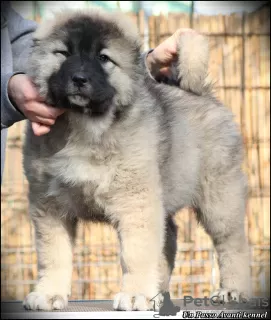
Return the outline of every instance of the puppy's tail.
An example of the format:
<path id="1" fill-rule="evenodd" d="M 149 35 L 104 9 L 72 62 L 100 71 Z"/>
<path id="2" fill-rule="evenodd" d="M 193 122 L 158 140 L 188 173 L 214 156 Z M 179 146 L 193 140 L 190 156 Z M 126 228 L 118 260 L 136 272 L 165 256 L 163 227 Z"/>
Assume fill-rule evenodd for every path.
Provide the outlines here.
<path id="1" fill-rule="evenodd" d="M 179 38 L 178 49 L 179 53 L 177 65 L 176 67 L 178 75 L 177 76 L 179 85 L 181 89 L 192 92 L 198 95 L 205 95 L 213 92 L 213 82 L 209 79 L 208 75 L 209 57 L 209 42 L 206 37 L 191 30 L 191 32 L 183 33 Z"/>

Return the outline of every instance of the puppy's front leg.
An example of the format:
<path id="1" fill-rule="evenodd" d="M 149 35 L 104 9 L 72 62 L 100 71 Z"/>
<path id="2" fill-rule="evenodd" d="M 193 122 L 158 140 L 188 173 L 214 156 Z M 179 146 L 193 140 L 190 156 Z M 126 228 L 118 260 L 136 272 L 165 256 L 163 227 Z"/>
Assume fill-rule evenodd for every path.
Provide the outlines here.
<path id="1" fill-rule="evenodd" d="M 112 217 L 116 222 L 121 248 L 121 262 L 123 273 L 121 292 L 116 295 L 114 302 L 114 310 L 148 310 L 153 306 L 153 302 L 148 301 L 159 293 L 159 264 L 162 254 L 164 239 L 164 229 L 165 221 L 163 208 L 160 194 L 158 188 L 159 184 L 151 184 L 151 182 L 143 179 L 130 181 L 132 180 L 127 179 L 125 184 L 118 188 L 118 192 L 111 198 L 112 204 L 110 212 L 114 212 Z"/>
<path id="2" fill-rule="evenodd" d="M 25 299 L 23 304 L 26 309 L 35 310 L 43 310 L 62 309 L 66 307 L 71 290 L 72 268 L 72 249 L 74 241 L 77 222 L 66 217 L 60 217 L 52 202 L 48 203 L 44 206 L 36 204 L 30 203 L 30 214 L 34 225 L 35 231 L 36 245 L 38 260 L 38 281 L 34 291 L 29 294 Z"/>

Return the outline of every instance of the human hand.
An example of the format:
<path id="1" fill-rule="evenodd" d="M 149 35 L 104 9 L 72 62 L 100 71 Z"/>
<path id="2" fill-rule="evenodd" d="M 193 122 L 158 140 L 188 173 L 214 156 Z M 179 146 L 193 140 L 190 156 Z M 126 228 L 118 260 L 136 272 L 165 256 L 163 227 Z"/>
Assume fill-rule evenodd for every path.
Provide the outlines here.
<path id="1" fill-rule="evenodd" d="M 178 44 L 180 41 L 180 36 L 190 34 L 193 36 L 200 34 L 198 32 L 192 29 L 186 28 L 180 28 L 174 32 L 174 34 L 165 40 L 154 49 L 147 57 L 147 65 L 152 75 L 155 77 L 159 74 L 160 75 L 171 76 L 171 71 L 170 69 L 171 63 L 176 61 L 178 57 Z"/>
<path id="2" fill-rule="evenodd" d="M 24 74 L 16 74 L 10 78 L 8 85 L 8 94 L 11 100 L 16 106 L 25 116 L 28 119 L 32 122 L 32 128 L 35 135 L 40 136 L 48 133 L 51 129 L 51 127 L 55 122 L 58 116 L 64 113 L 66 109 L 54 108 L 44 103 L 43 99 L 39 96 L 38 92 L 30 78 Z"/>

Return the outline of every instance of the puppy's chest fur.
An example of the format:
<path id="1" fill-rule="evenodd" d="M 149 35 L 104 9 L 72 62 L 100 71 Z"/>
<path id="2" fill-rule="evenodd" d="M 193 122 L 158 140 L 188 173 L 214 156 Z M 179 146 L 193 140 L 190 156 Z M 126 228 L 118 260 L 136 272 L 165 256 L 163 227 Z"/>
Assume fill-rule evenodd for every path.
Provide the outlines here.
<path id="1" fill-rule="evenodd" d="M 48 195 L 54 197 L 62 209 L 83 220 L 102 221 L 106 220 L 104 213 L 105 204 L 112 180 L 114 179 L 116 164 L 113 154 L 108 150 L 106 152 L 101 148 L 97 149 L 83 148 L 79 145 L 72 144 L 65 147 L 49 160 L 48 167 L 51 177 L 49 182 Z"/>

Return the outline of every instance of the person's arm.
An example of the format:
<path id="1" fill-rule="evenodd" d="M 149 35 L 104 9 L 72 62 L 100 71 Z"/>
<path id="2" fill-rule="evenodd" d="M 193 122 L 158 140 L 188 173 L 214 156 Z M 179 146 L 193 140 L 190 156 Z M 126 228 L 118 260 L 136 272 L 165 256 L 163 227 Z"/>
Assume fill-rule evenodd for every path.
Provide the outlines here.
<path id="1" fill-rule="evenodd" d="M 10 80 L 14 75 L 27 72 L 26 68 L 28 55 L 31 49 L 33 32 L 36 30 L 37 24 L 33 21 L 25 19 L 15 12 L 8 1 L 1 2 L 1 36 L 2 40 L 1 57 L 1 112 L 1 129 L 10 127 L 13 124 L 26 118 L 24 114 L 18 109 L 14 102 L 10 100 L 8 86 Z M 2 64 L 10 64 L 10 66 L 2 66 Z"/>

